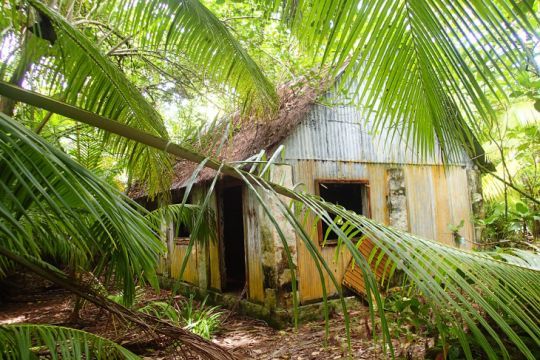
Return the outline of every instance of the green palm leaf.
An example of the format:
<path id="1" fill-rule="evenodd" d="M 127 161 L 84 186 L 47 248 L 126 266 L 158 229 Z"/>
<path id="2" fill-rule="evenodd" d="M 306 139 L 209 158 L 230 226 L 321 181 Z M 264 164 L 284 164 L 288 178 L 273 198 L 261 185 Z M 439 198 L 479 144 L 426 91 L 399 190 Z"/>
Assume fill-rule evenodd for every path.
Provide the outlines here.
<path id="1" fill-rule="evenodd" d="M 526 358 L 535 359 L 535 348 L 524 342 L 523 334 L 530 338 L 536 349 L 540 349 L 540 292 L 532 285 L 540 281 L 540 272 L 535 265 L 538 255 L 515 251 L 524 261 L 506 258 L 497 253 L 477 253 L 458 249 L 387 227 L 312 195 L 295 192 L 295 205 L 326 222 L 340 237 L 336 254 L 340 254 L 339 247 L 346 247 L 364 274 L 368 291 L 367 297 L 373 315 L 374 310 L 370 293 L 374 294 L 383 327 L 383 338 L 391 346 L 381 298 L 369 263 L 381 258 L 365 259 L 358 249 L 355 238 L 359 232 L 364 235 L 361 240 L 368 237 L 389 259 L 389 269 L 396 268 L 404 272 L 409 282 L 416 290 L 416 295 L 426 299 L 435 315 L 436 325 L 443 334 L 456 336 L 468 359 L 473 358 L 470 348 L 472 338 L 490 358 L 511 358 L 505 339 L 509 339 Z M 247 174 L 242 176 L 249 187 L 257 196 L 262 206 L 271 199 L 278 203 L 284 218 L 291 223 L 307 247 L 314 249 L 312 256 L 329 275 L 331 271 L 318 257 L 316 247 L 287 204 L 280 198 L 273 185 L 260 178 Z M 335 223 L 329 214 L 337 214 L 348 224 L 344 228 Z M 339 292 L 342 285 L 332 279 Z M 507 261 L 496 260 L 504 257 Z M 267 211 L 269 217 L 275 216 Z"/>
<path id="2" fill-rule="evenodd" d="M 172 223 L 177 227 L 181 225 L 186 226 L 191 236 L 198 242 L 205 243 L 209 240 L 216 241 L 216 235 L 217 233 L 214 212 L 208 206 L 204 206 L 197 204 L 172 204 L 160 207 L 149 214 L 146 218 L 157 228 L 164 223 L 168 224 Z M 177 228 L 174 231 L 176 232 Z"/>
<path id="3" fill-rule="evenodd" d="M 352 100 L 363 108 L 365 114 L 374 120 L 375 130 L 385 127 L 393 129 L 395 133 L 425 153 L 432 150 L 439 141 L 448 157 L 459 151 L 459 143 L 472 144 L 472 134 L 478 134 L 482 123 L 488 126 L 496 119 L 492 106 L 506 99 L 505 90 L 515 85 L 514 76 L 519 68 L 537 67 L 525 42 L 527 37 L 538 39 L 538 19 L 528 1 L 518 2 L 511 0 L 461 2 L 441 0 L 416 1 L 412 0 L 370 0 L 358 2 L 342 0 L 275 1 L 273 7 L 289 25 L 294 33 L 314 57 L 315 62 L 330 67 L 333 74 L 342 73 L 343 86 L 354 94 Z M 461 121 L 459 113 L 463 115 L 467 126 Z"/>
<path id="4" fill-rule="evenodd" d="M 91 333 L 75 329 L 65 327 L 37 324 L 24 324 L 20 325 L 6 325 L 0 326 L 0 342 L 2 346 L 0 349 L 0 359 L 38 359 L 45 355 L 53 359 L 140 359 L 139 357 L 121 346 L 109 340 Z"/>
<path id="5" fill-rule="evenodd" d="M 277 105 L 277 96 L 271 83 L 267 80 L 258 66 L 230 33 L 222 22 L 197 0 L 174 0 L 168 1 L 160 0 L 142 1 L 132 0 L 127 3 L 123 1 L 109 1 L 103 4 L 99 11 L 107 18 L 107 22 L 112 24 L 123 33 L 130 34 L 138 41 L 140 50 L 163 51 L 168 54 L 186 58 L 190 63 L 194 64 L 200 73 L 216 84 L 225 84 L 229 93 L 234 94 L 239 103 L 249 109 L 274 109 Z M 147 30 L 141 32 L 141 27 Z"/>
<path id="6" fill-rule="evenodd" d="M 76 163 L 65 154 L 54 148 L 24 127 L 0 113 L 0 199 L 0 232 L 2 239 L 2 246 L 18 254 L 40 258 L 44 255 L 52 255 L 67 263 L 100 273 L 109 268 L 123 288 L 129 303 L 133 298 L 135 282 L 141 274 L 156 287 L 155 269 L 158 256 L 165 251 L 156 231 L 142 216 L 146 211 L 132 201 Z M 10 265 L 0 256 L 0 272 Z"/>
<path id="7" fill-rule="evenodd" d="M 205 86 L 221 86 L 248 110 L 274 109 L 278 101 L 273 86 L 268 82 L 258 67 L 230 34 L 222 23 L 197 1 L 187 1 L 169 2 L 157 1 L 125 3 L 112 1 L 100 3 L 87 14 L 98 19 L 93 22 L 87 19 L 76 21 L 66 19 L 57 11 L 38 0 L 31 0 L 28 2 L 37 13 L 26 18 L 16 11 L 19 7 L 16 2 L 11 2 L 10 22 L 2 23 L 3 42 L 7 44 L 17 29 L 24 27 L 36 19 L 46 19 L 53 25 L 53 30 L 34 24 L 31 31 L 37 36 L 29 36 L 29 41 L 18 45 L 40 49 L 33 72 L 40 81 L 33 80 L 32 85 L 40 87 L 44 83 L 50 95 L 61 98 L 67 102 L 166 139 L 167 132 L 160 116 L 150 103 L 112 60 L 100 48 L 101 39 L 93 36 L 91 32 L 83 32 L 85 23 L 104 23 L 115 33 L 125 33 L 127 38 L 116 47 L 128 44 L 131 38 L 136 45 L 135 54 L 160 53 L 172 58 L 187 59 L 199 72 Z M 168 156 L 162 152 L 147 148 L 104 133 L 103 137 L 110 152 L 121 156 L 132 177 L 145 179 L 151 194 L 156 194 L 169 188 L 172 170 Z M 59 2 L 58 9 L 73 9 L 73 4 Z M 2 69 L 2 74 L 12 66 L 7 60 Z M 42 34 L 46 31 L 53 31 L 52 39 Z"/>
<path id="8" fill-rule="evenodd" d="M 168 137 L 162 118 L 124 74 L 109 58 L 102 53 L 92 41 L 56 11 L 38 0 L 29 0 L 32 7 L 37 10 L 41 18 L 48 18 L 54 29 L 55 37 L 54 43 L 37 67 L 38 71 L 44 80 L 50 93 L 63 98 L 68 102 L 118 121 L 162 137 Z M 171 179 L 172 167 L 169 158 L 163 153 L 152 149 L 144 148 L 132 143 L 127 143 L 120 138 L 111 137 L 104 132 L 103 139 L 111 151 L 120 155 L 133 176 L 146 178 L 152 193 L 168 188 Z M 35 32 L 45 31 L 38 27 Z M 48 47 L 48 43 L 39 46 Z M 25 43 L 21 46 L 31 46 Z"/>

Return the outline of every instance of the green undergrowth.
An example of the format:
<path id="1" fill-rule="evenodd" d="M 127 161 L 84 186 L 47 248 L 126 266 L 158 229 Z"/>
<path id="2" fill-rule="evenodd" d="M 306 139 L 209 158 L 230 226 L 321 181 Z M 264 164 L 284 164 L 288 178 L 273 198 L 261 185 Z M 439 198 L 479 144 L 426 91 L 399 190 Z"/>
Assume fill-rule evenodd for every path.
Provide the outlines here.
<path id="1" fill-rule="evenodd" d="M 162 320 L 168 321 L 177 326 L 182 327 L 206 339 L 210 339 L 220 328 L 223 320 L 223 314 L 220 310 L 219 306 L 206 306 L 207 297 L 200 303 L 195 302 L 193 294 L 187 299 L 156 300 L 143 303 L 142 299 L 144 292 L 142 288 L 137 289 L 136 303 L 134 306 L 137 310 L 146 314 L 154 316 Z M 122 293 L 107 296 L 112 300 L 118 303 L 123 303 L 123 298 Z"/>

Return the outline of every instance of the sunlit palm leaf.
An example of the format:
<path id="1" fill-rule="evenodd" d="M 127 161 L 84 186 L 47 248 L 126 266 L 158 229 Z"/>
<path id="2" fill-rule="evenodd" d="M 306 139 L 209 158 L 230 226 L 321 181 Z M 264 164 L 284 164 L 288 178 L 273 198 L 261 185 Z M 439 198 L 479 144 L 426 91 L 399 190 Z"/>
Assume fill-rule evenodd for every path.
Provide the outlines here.
<path id="1" fill-rule="evenodd" d="M 39 324 L 26 324 L 18 325 L 6 325 L 0 326 L 0 359 L 36 359 L 46 355 L 54 359 L 115 359 L 140 359 L 139 357 L 128 350 L 110 340 L 104 338 L 87 332 L 75 329 L 57 326 Z"/>
<path id="2" fill-rule="evenodd" d="M 147 217 L 150 222 L 157 228 L 162 224 L 174 224 L 176 233 L 180 225 L 184 225 L 190 233 L 190 237 L 192 237 L 197 241 L 203 243 L 216 240 L 216 233 L 215 214 L 210 208 L 195 204 L 173 204 L 160 207 L 156 210 L 152 211 Z M 199 224 L 198 218 L 201 219 Z"/>
<path id="3" fill-rule="evenodd" d="M 405 0 L 392 1 L 380 0 L 355 1 L 335 0 L 284 1 L 274 0 L 274 9 L 279 10 L 283 19 L 288 22 L 294 33 L 319 62 L 332 68 L 335 74 L 343 68 L 344 86 L 356 94 L 354 99 L 375 122 L 375 130 L 388 127 L 424 152 L 432 150 L 436 141 L 440 142 L 448 155 L 457 151 L 459 142 L 471 143 L 473 134 L 479 134 L 481 119 L 488 127 L 495 118 L 491 103 L 506 99 L 503 86 L 514 86 L 516 69 L 536 66 L 525 43 L 528 37 L 537 39 L 539 22 L 528 1 L 518 2 L 511 0 L 489 1 L 485 0 L 464 2 L 460 1 L 434 0 L 425 1 Z M 462 112 L 472 133 L 464 126 L 457 111 Z"/>
<path id="4" fill-rule="evenodd" d="M 209 87 L 225 85 L 229 93 L 248 109 L 268 110 L 276 107 L 277 97 L 272 86 L 266 79 L 258 67 L 230 34 L 219 20 L 197 1 L 162 2 L 158 1 L 125 3 L 112 1 L 100 3 L 91 14 L 99 19 L 106 17 L 105 22 L 117 32 L 124 32 L 128 39 L 136 38 L 139 48 L 134 50 L 167 52 L 169 56 L 188 59 L 194 64 Z M 34 81 L 38 87 L 45 84 L 49 93 L 88 110 L 159 136 L 166 139 L 167 133 L 160 116 L 117 66 L 99 48 L 97 42 L 50 7 L 37 0 L 30 0 L 30 5 L 39 12 L 38 18 L 50 19 L 53 25 L 55 39 L 50 44 L 44 40 L 38 45 L 45 49 L 52 45 L 45 55 L 33 68 L 39 79 Z M 169 159 L 164 153 L 105 135 L 110 152 L 122 155 L 126 165 L 132 176 L 145 179 L 151 195 L 169 188 L 171 168 Z M 16 2 L 10 4 L 13 11 L 11 28 L 17 29 L 24 25 L 24 17 L 19 19 Z M 46 30 L 35 25 L 34 33 L 38 36 Z M 21 46 L 33 46 L 29 43 Z"/>
<path id="5" fill-rule="evenodd" d="M 241 105 L 260 110 L 276 108 L 277 104 L 277 96 L 273 87 L 265 77 L 257 65 L 218 19 L 197 0 L 174 0 L 170 1 L 158 0 L 144 1 L 132 0 L 127 3 L 123 1 L 109 1 L 102 4 L 100 10 L 111 24 L 124 33 L 132 36 L 140 42 L 140 48 L 146 50 L 162 50 L 168 53 L 186 57 L 208 80 L 212 80 L 215 84 L 225 84 L 236 96 Z M 148 29 L 141 32 L 141 27 Z"/>
<path id="6" fill-rule="evenodd" d="M 373 276 L 367 261 L 358 250 L 350 232 L 345 233 L 344 228 L 334 223 L 330 214 L 337 214 L 351 227 L 355 228 L 374 243 L 392 262 L 391 266 L 395 266 L 406 274 L 409 280 L 418 290 L 418 295 L 423 297 L 431 304 L 439 330 L 449 332 L 457 337 L 468 358 L 473 358 L 470 348 L 471 336 L 490 358 L 511 358 L 503 338 L 508 338 L 527 359 L 534 359 L 536 350 L 522 340 L 523 333 L 530 337 L 536 348 L 540 349 L 540 292 L 532 285 L 540 281 L 540 273 L 534 264 L 539 256 L 516 250 L 523 261 L 499 261 L 494 259 L 493 255 L 463 251 L 378 224 L 369 219 L 322 200 L 312 195 L 295 192 L 298 199 L 296 206 L 306 209 L 323 220 L 340 236 L 340 240 L 353 256 L 356 266 L 360 266 L 367 281 L 368 292 L 378 294 L 377 286 L 372 282 Z M 288 207 L 268 183 L 250 175 L 245 177 L 246 182 L 257 195 L 263 206 L 264 196 L 268 196 L 281 203 L 280 207 L 285 219 L 291 222 L 308 248 L 311 241 L 303 228 L 297 225 Z M 338 289 L 342 285 L 335 283 Z M 259 187 L 252 187 L 253 182 Z M 384 320 L 384 313 L 380 313 Z"/>
<path id="7" fill-rule="evenodd" d="M 162 137 L 168 136 L 161 117 L 117 66 L 99 50 L 95 44 L 57 12 L 48 6 L 37 0 L 30 0 L 29 3 L 39 12 L 41 17 L 49 19 L 54 28 L 56 39 L 48 57 L 36 68 L 40 70 L 49 91 L 52 95 L 60 96 L 68 102 L 118 121 Z M 143 177 L 147 180 L 151 193 L 168 188 L 171 178 L 172 167 L 169 159 L 164 153 L 132 144 L 128 144 L 120 138 L 108 136 L 105 132 L 103 136 L 111 151 L 123 156 L 128 169 L 137 177 Z M 37 28 L 36 32 L 45 30 Z"/>

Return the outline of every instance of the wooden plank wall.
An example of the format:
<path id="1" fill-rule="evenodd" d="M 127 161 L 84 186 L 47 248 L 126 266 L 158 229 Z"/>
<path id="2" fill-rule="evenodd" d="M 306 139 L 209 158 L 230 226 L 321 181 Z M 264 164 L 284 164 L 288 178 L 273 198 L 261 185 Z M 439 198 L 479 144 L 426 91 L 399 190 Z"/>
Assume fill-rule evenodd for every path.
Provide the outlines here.
<path id="1" fill-rule="evenodd" d="M 409 216 L 410 231 L 415 234 L 444 243 L 448 245 L 455 246 L 452 233 L 449 229 L 449 224 L 456 225 L 463 219 L 464 226 L 459 233 L 470 241 L 474 240 L 473 225 L 471 219 L 472 211 L 469 196 L 466 170 L 457 166 L 444 168 L 440 166 L 410 166 L 405 168 L 406 180 L 407 201 Z M 467 242 L 463 247 L 471 249 L 471 243 Z"/>
<path id="2" fill-rule="evenodd" d="M 387 277 L 390 272 L 392 264 L 389 261 L 387 256 L 381 255 L 380 249 L 375 250 L 374 244 L 368 239 L 364 239 L 361 243 L 359 249 L 363 256 L 367 259 L 371 269 L 374 271 L 377 283 L 385 282 Z M 346 270 L 343 280 L 343 284 L 360 294 L 367 295 L 366 287 L 362 270 L 359 265 L 351 261 L 351 265 Z"/>
<path id="3" fill-rule="evenodd" d="M 245 236 L 245 251 L 246 259 L 238 259 L 238 261 L 246 261 L 246 266 L 248 286 L 248 296 L 250 300 L 257 302 L 264 302 L 264 296 L 263 281 L 264 277 L 262 268 L 261 231 L 259 221 L 259 216 L 257 209 L 258 201 L 248 188 L 244 186 L 243 191 L 244 232 Z"/>
<path id="4" fill-rule="evenodd" d="M 206 288 L 210 287 L 219 290 L 221 287 L 219 257 L 219 244 L 216 240 L 215 242 L 209 242 L 208 246 L 197 243 L 194 244 L 182 280 L 201 287 Z M 188 245 L 175 243 L 173 236 L 173 229 L 171 224 L 168 234 L 172 248 L 170 273 L 173 278 L 178 279 L 182 263 L 186 253 Z M 206 186 L 195 186 L 192 191 L 192 198 L 194 202 L 202 201 L 206 195 Z M 209 200 L 209 206 L 213 211 L 217 217 L 217 204 L 215 192 Z"/>
<path id="5" fill-rule="evenodd" d="M 341 178 L 358 179 L 368 179 L 370 186 L 370 205 L 372 218 L 382 222 L 386 222 L 387 213 L 386 206 L 386 166 L 371 164 L 344 164 L 336 169 L 330 169 L 326 172 L 319 168 L 317 162 L 311 161 L 301 161 L 298 167 L 293 167 L 295 174 L 295 183 L 304 183 L 306 191 L 314 193 L 315 191 L 313 178 L 331 178 L 336 176 L 329 176 L 330 170 Z M 298 268 L 300 299 L 303 304 L 322 298 L 323 290 L 318 269 L 309 252 L 301 239 L 297 237 L 298 259 Z M 351 259 L 350 253 L 343 247 L 336 257 L 336 248 L 331 245 L 323 248 L 319 245 L 314 218 L 308 218 L 305 228 L 310 234 L 314 246 L 320 250 L 322 256 L 330 267 L 337 282 L 340 285 Z M 323 269 L 323 275 L 328 295 L 336 294 L 336 288 L 330 277 Z"/>
<path id="6" fill-rule="evenodd" d="M 216 236 L 215 241 L 210 241 L 208 248 L 208 257 L 209 277 L 210 279 L 209 283 L 209 287 L 216 290 L 221 290 L 221 277 L 220 256 L 219 233 L 219 229 L 216 229 Z M 210 203 L 209 207 L 213 210 L 215 217 L 216 226 L 219 226 L 218 211 L 217 197 L 215 191 L 211 196 Z"/>
<path id="7" fill-rule="evenodd" d="M 182 279 L 183 280 L 190 283 L 195 285 L 199 285 L 199 278 L 197 262 L 197 244 L 194 244 L 185 270 Z M 171 267 L 171 276 L 176 279 L 179 278 L 182 262 L 187 252 L 187 245 L 176 245 L 176 243 L 173 247 Z"/>
<path id="8" fill-rule="evenodd" d="M 452 166 L 445 169 L 441 166 L 425 165 L 404 165 L 409 226 L 412 233 L 453 245 L 451 233 L 448 229 L 448 224 L 458 224 L 463 218 L 465 225 L 460 234 L 472 240 L 473 228 L 470 219 L 471 210 L 465 169 L 460 166 Z M 388 224 L 387 196 L 388 192 L 387 169 L 396 166 L 387 164 L 364 164 L 352 163 L 344 164 L 307 160 L 300 160 L 293 164 L 294 183 L 303 183 L 307 192 L 315 193 L 314 180 L 318 178 L 367 179 L 370 185 L 370 204 L 372 218 L 382 223 Z M 301 239 L 297 236 L 299 289 L 301 303 L 308 303 L 322 298 L 323 291 L 316 264 Z M 351 257 L 347 250 L 342 249 L 336 261 L 335 247 L 328 246 L 323 248 L 319 245 L 314 219 L 308 218 L 304 226 L 311 237 L 313 245 L 318 249 L 331 268 L 338 283 L 342 281 Z M 328 275 L 323 274 L 328 294 L 334 294 L 336 290 Z"/>

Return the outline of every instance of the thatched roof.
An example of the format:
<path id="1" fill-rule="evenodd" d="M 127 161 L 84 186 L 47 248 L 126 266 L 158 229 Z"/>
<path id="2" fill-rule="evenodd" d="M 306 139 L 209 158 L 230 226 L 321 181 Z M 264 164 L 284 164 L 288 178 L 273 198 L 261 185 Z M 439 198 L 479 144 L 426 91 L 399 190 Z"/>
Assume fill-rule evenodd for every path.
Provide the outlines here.
<path id="1" fill-rule="evenodd" d="M 222 131 L 217 131 L 213 134 L 208 133 L 203 135 L 207 147 L 195 149 L 201 153 L 227 162 L 242 161 L 258 153 L 263 149 L 270 154 L 274 148 L 291 133 L 294 128 L 302 121 L 307 114 L 319 95 L 327 89 L 323 81 L 316 84 L 310 84 L 306 81 L 302 81 L 283 85 L 278 91 L 280 102 L 279 108 L 275 114 L 268 116 L 253 116 L 244 117 L 237 115 L 233 118 L 230 127 L 232 134 L 224 134 L 225 126 L 222 127 Z M 171 190 L 183 188 L 194 172 L 198 164 L 185 160 L 178 160 L 174 166 L 174 178 L 171 186 Z M 146 196 L 146 190 L 144 184 L 134 184 L 128 193 L 130 197 L 135 198 Z M 199 174 L 196 182 L 200 183 L 213 179 L 217 173 L 213 170 L 205 167 Z"/>

